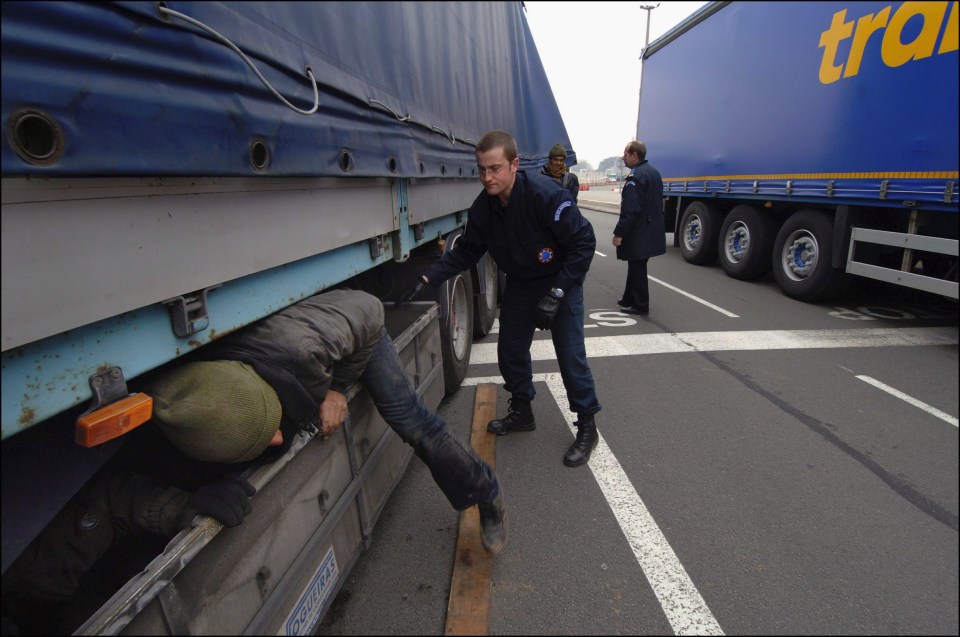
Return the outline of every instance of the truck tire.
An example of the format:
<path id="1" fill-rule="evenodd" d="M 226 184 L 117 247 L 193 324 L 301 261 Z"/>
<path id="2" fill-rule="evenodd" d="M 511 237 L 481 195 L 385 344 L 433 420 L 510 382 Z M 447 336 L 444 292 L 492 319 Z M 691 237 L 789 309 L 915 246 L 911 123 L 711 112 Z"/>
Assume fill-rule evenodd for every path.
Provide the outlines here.
<path id="1" fill-rule="evenodd" d="M 731 210 L 725 218 L 721 227 L 718 248 L 718 253 L 721 265 L 728 276 L 742 280 L 752 280 L 763 276 L 770 272 L 772 266 L 771 259 L 772 251 L 778 228 L 776 218 L 747 205 L 738 205 Z"/>
<path id="2" fill-rule="evenodd" d="M 473 332 L 474 336 L 480 338 L 486 336 L 492 328 L 495 321 L 499 300 L 499 279 L 498 268 L 492 257 L 487 252 L 480 260 L 475 268 L 476 293 L 474 305 L 474 321 Z"/>
<path id="3" fill-rule="evenodd" d="M 833 221 L 827 214 L 818 210 L 806 209 L 793 214 L 784 222 L 777 235 L 772 260 L 774 276 L 781 290 L 789 297 L 803 301 L 813 301 L 831 298 L 840 292 L 843 281 L 843 271 L 832 268 Z"/>
<path id="4" fill-rule="evenodd" d="M 683 258 L 689 263 L 700 265 L 706 265 L 716 260 L 720 225 L 720 212 L 711 204 L 706 202 L 694 201 L 685 209 L 680 226 L 680 247 Z"/>
<path id="5" fill-rule="evenodd" d="M 457 391 L 466 375 L 472 349 L 474 310 L 473 306 L 474 298 L 470 273 L 465 270 L 445 282 L 438 291 L 439 312 L 445 393 L 448 397 Z M 451 250 L 462 233 L 462 230 L 456 230 L 446 237 L 445 251 Z"/>
<path id="6" fill-rule="evenodd" d="M 472 348 L 473 328 L 472 285 L 468 272 L 464 271 L 451 278 L 442 285 L 439 294 L 441 339 L 441 350 L 443 362 L 445 393 L 450 396 L 457 391 L 466 376 Z"/>

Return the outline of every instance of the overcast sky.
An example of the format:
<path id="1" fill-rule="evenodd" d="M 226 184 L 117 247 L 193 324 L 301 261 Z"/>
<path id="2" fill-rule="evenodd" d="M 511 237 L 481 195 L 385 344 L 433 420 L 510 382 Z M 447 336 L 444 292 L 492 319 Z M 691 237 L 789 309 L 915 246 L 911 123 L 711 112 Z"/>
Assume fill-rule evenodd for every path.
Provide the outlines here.
<path id="1" fill-rule="evenodd" d="M 625 144 L 635 138 L 641 73 L 640 56 L 646 34 L 646 12 L 641 5 L 657 5 L 657 2 L 552 2 L 527 0 L 526 16 L 573 148 L 580 162 L 589 161 L 595 169 L 604 158 L 621 155 Z M 665 1 L 650 12 L 650 43 L 707 2 Z"/>

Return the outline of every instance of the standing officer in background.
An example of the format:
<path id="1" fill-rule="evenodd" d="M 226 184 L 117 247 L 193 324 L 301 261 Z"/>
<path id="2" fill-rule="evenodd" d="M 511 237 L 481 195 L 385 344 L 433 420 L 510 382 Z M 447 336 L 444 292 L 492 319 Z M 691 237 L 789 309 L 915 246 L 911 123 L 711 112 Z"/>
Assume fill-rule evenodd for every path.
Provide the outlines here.
<path id="1" fill-rule="evenodd" d="M 435 287 L 476 263 L 487 251 L 508 277 L 499 315 L 498 363 L 507 390 L 511 395 L 508 415 L 489 422 L 487 430 L 498 435 L 536 429 L 531 403 L 535 395 L 530 350 L 535 329 L 550 329 L 571 411 L 577 413 L 577 437 L 562 459 L 567 466 L 585 465 L 599 438 L 593 415 L 601 410 L 585 351 L 582 285 L 594 255 L 596 240 L 592 226 L 581 214 L 569 193 L 553 181 L 520 169 L 516 140 L 505 131 L 492 131 L 484 135 L 476 145 L 476 160 L 483 189 L 470 208 L 466 228 L 453 249 L 443 255 L 397 303 L 410 299 L 427 283 Z"/>
<path id="2" fill-rule="evenodd" d="M 570 191 L 574 201 L 577 202 L 579 190 L 579 181 L 576 175 L 572 173 L 566 165 L 565 161 L 567 153 L 563 146 L 558 143 L 550 149 L 547 163 L 538 170 L 540 174 L 554 179 L 564 188 Z"/>
<path id="3" fill-rule="evenodd" d="M 644 142 L 632 141 L 625 147 L 623 158 L 625 165 L 631 169 L 622 186 L 620 218 L 613 232 L 612 244 L 616 247 L 617 259 L 628 261 L 626 282 L 622 298 L 617 302 L 623 313 L 646 316 L 649 312 L 649 290 L 647 272 L 647 259 L 666 253 L 663 201 L 663 189 L 661 175 L 645 158 L 646 148 Z"/>

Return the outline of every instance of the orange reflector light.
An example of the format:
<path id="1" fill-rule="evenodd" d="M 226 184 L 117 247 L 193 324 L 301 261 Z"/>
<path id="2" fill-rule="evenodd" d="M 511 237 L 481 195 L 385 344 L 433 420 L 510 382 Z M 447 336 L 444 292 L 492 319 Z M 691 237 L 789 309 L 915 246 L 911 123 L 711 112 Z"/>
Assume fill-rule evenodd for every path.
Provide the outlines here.
<path id="1" fill-rule="evenodd" d="M 152 415 L 152 398 L 144 393 L 137 393 L 115 402 L 107 406 L 78 418 L 75 433 L 75 442 L 79 445 L 86 447 L 92 447 L 113 439 L 139 426 L 150 419 Z"/>

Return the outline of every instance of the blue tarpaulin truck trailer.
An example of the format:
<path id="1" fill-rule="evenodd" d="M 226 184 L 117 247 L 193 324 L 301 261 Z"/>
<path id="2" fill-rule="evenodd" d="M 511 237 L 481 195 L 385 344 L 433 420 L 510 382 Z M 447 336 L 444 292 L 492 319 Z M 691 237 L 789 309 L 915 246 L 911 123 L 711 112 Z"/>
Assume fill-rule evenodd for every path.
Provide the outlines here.
<path id="1" fill-rule="evenodd" d="M 553 144 L 571 145 L 519 3 L 319 2 L 6 2 L 2 3 L 2 158 L 3 568 L 8 565 L 43 525 L 123 440 L 123 433 L 149 419 L 150 404 L 138 390 L 145 376 L 220 337 L 319 291 L 345 285 L 369 291 L 390 304 L 431 261 L 456 241 L 479 189 L 474 154 L 475 141 L 488 130 L 505 129 L 516 135 L 523 168 L 539 167 Z M 254 513 L 241 529 L 219 534 L 219 525 L 207 520 L 173 543 L 84 623 L 80 632 L 309 632 L 325 612 L 409 458 L 358 387 L 351 393 L 354 421 L 340 440 L 302 440 L 297 454 L 251 478 L 260 488 Z M 459 386 L 468 365 L 472 338 L 490 332 L 497 308 L 499 274 L 488 257 L 429 297 L 387 318 L 412 379 L 430 407 Z"/>
<path id="2" fill-rule="evenodd" d="M 958 2 L 712 2 L 644 49 L 637 138 L 646 142 L 651 163 L 661 170 L 676 244 L 689 263 L 706 264 L 719 260 L 727 275 L 746 280 L 772 273 L 785 295 L 810 301 L 838 294 L 855 274 L 957 299 L 958 293 Z"/>

